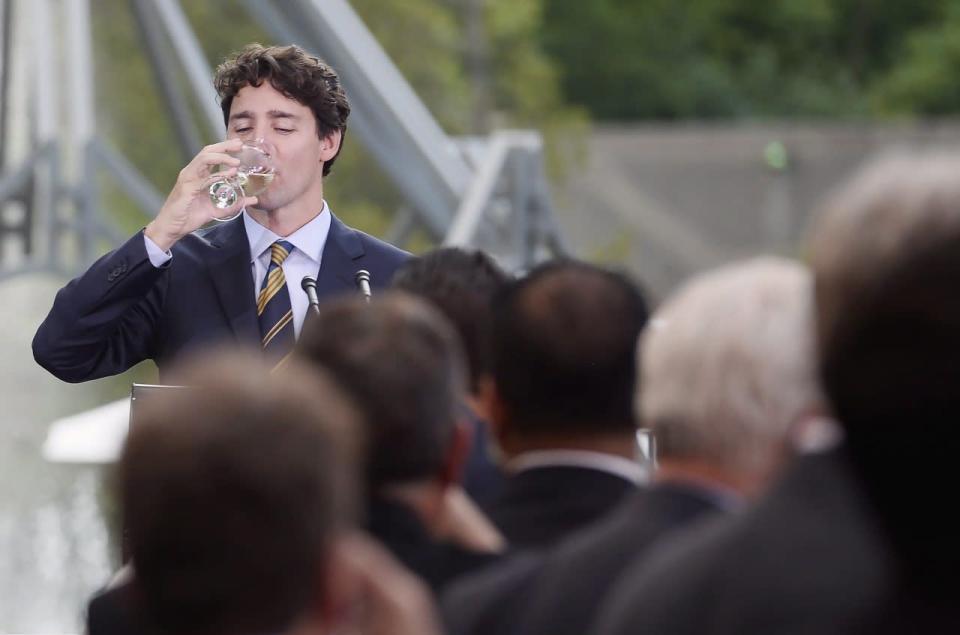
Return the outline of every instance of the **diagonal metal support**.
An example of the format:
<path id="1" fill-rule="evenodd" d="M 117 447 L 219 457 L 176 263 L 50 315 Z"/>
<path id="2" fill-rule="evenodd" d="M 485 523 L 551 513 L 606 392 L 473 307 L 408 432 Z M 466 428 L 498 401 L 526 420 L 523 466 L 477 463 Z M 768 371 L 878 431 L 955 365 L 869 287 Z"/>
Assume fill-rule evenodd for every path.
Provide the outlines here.
<path id="1" fill-rule="evenodd" d="M 465 194 L 443 243 L 448 246 L 481 246 L 495 253 L 504 251 L 503 246 L 509 245 L 508 253 L 502 255 L 514 267 L 521 270 L 528 269 L 544 257 L 563 255 L 569 253 L 553 217 L 552 206 L 543 172 L 542 143 L 538 134 L 527 131 L 501 131 L 493 134 L 486 152 L 481 155 L 475 176 Z M 488 244 L 489 238 L 483 235 L 484 230 L 496 226 L 500 231 L 496 244 Z"/>
<path id="2" fill-rule="evenodd" d="M 159 19 L 155 4 L 150 0 L 131 0 L 131 7 L 148 59 L 157 79 L 159 91 L 170 114 L 183 158 L 188 161 L 199 152 L 203 145 L 199 131 L 193 118 L 187 98 L 180 86 L 175 68 L 168 60 L 171 45 L 162 30 L 154 28 Z"/>
<path id="3" fill-rule="evenodd" d="M 197 97 L 203 119 L 211 135 L 217 139 L 222 139 L 226 134 L 221 111 L 218 105 L 216 93 L 211 83 L 212 71 L 198 40 L 179 3 L 175 0 L 153 0 L 157 15 L 172 40 L 172 51 L 179 59 L 194 93 Z"/>
<path id="4" fill-rule="evenodd" d="M 279 42 L 295 42 L 330 62 L 339 71 L 352 103 L 350 135 L 355 135 L 388 175 L 405 200 L 392 228 L 392 239 L 401 240 L 420 227 L 436 241 L 484 248 L 523 269 L 546 255 L 566 251 L 553 215 L 543 167 L 541 140 L 536 132 L 505 132 L 470 143 L 447 136 L 346 0 L 286 0 L 279 2 L 240 0 L 252 17 Z M 6 109 L 9 105 L 9 65 L 22 76 L 17 93 L 18 156 L 6 149 L 3 159 L 13 163 L 0 177 L 0 194 L 11 195 L 16 189 L 27 203 L 34 236 L 25 239 L 29 249 L 39 246 L 30 267 L 60 268 L 62 258 L 75 267 L 88 264 L 104 242 L 119 240 L 101 212 L 97 177 L 106 172 L 149 218 L 157 213 L 164 199 L 130 161 L 98 137 L 94 125 L 92 94 L 93 78 L 88 0 L 0 0 L 0 96 Z M 159 93 L 172 117 L 179 145 L 186 157 L 197 153 L 205 136 L 223 138 L 223 120 L 210 79 L 212 70 L 178 0 L 129 0 L 147 53 L 156 74 Z M 53 143 L 49 161 L 30 161 L 28 154 Z M 4 143 L 11 131 L 7 110 L 0 110 Z M 9 33 L 21 42 L 10 56 Z M 55 35 L 55 24 L 65 24 L 65 38 Z M 31 127 L 29 138 L 19 133 L 27 119 Z"/>
<path id="5" fill-rule="evenodd" d="M 136 204 L 145 217 L 151 219 L 156 216 L 163 204 L 164 198 L 127 158 L 106 143 L 98 139 L 91 144 L 91 157 L 97 166 L 104 168 L 112 175 L 119 186 Z"/>

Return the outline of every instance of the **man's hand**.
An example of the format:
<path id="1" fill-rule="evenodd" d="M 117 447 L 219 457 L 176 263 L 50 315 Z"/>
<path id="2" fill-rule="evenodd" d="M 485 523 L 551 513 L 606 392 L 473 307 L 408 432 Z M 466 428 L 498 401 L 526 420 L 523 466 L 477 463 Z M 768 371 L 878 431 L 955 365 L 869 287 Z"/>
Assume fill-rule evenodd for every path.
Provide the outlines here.
<path id="1" fill-rule="evenodd" d="M 177 181 L 156 218 L 148 224 L 144 234 L 165 252 L 182 237 L 198 229 L 217 216 L 228 216 L 245 206 L 256 205 L 257 197 L 240 198 L 235 205 L 226 210 L 216 208 L 210 200 L 208 191 L 211 184 L 220 179 L 234 176 L 241 161 L 227 153 L 240 151 L 243 142 L 237 138 L 204 147 L 180 172 Z M 226 168 L 216 172 L 217 167 Z"/>
<path id="2" fill-rule="evenodd" d="M 430 592 L 416 576 L 407 570 L 382 547 L 370 538 L 354 533 L 339 539 L 333 550 L 333 556 L 330 563 L 329 580 L 332 631 L 352 635 L 441 635 L 442 631 Z"/>
<path id="3" fill-rule="evenodd" d="M 443 509 L 436 525 L 433 530 L 436 537 L 456 544 L 468 550 L 486 553 L 499 553 L 506 549 L 506 541 L 499 531 L 463 489 L 458 485 L 449 487 L 444 494 Z"/>

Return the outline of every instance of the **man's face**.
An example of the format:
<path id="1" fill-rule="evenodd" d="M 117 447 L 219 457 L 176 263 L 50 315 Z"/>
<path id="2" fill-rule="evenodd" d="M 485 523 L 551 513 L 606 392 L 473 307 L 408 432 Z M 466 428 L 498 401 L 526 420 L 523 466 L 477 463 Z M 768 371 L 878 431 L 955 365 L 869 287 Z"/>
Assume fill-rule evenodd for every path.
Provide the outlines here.
<path id="1" fill-rule="evenodd" d="M 246 86 L 239 91 L 232 102 L 227 128 L 227 138 L 239 138 L 245 141 L 263 139 L 276 167 L 276 176 L 267 190 L 259 195 L 258 208 L 268 211 L 293 205 L 313 206 L 318 212 L 322 204 L 322 172 L 324 163 L 335 155 L 340 138 L 339 131 L 324 139 L 318 138 L 316 121 L 310 108 L 280 93 L 266 80 L 258 87 Z"/>

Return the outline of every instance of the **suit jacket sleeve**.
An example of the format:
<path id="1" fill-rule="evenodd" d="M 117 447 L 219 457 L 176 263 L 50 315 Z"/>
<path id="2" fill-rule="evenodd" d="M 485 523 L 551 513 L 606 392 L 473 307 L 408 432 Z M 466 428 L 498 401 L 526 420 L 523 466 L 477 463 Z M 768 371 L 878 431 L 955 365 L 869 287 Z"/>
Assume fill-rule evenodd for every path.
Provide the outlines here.
<path id="1" fill-rule="evenodd" d="M 170 266 L 156 269 L 147 256 L 143 233 L 139 232 L 119 248 L 96 261 L 85 273 L 73 280 L 57 293 L 52 309 L 37 331 L 32 344 L 35 360 L 62 381 L 79 382 L 121 373 L 139 362 L 156 356 L 159 326 Z"/>

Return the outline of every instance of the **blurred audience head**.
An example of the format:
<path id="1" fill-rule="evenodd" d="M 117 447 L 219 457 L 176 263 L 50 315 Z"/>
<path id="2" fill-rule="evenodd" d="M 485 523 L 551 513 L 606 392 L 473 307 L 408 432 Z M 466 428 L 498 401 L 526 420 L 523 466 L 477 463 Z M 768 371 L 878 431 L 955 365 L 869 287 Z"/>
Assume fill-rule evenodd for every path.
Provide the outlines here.
<path id="1" fill-rule="evenodd" d="M 960 181 L 956 177 L 960 155 L 900 156 L 886 157 L 867 166 L 854 179 L 828 199 L 810 237 L 809 249 L 816 282 L 818 341 L 825 388 L 839 418 L 856 444 L 860 434 L 875 435 L 879 424 L 928 426 L 954 420 L 960 397 L 955 380 L 960 379 L 960 308 L 957 282 L 960 269 Z"/>
<path id="2" fill-rule="evenodd" d="M 873 161 L 827 200 L 809 238 L 810 257 L 815 277 L 820 368 L 824 390 L 846 435 L 848 452 L 901 543 L 926 552 L 931 563 L 953 546 L 956 523 L 943 524 L 940 512 L 926 504 L 927 497 L 955 479 L 954 464 L 960 448 L 957 419 L 960 408 L 960 178 L 960 154 L 902 154 Z M 942 539 L 931 539 L 939 531 Z"/>
<path id="3" fill-rule="evenodd" d="M 573 261 L 556 261 L 536 267 L 528 276 L 509 285 L 497 298 L 494 309 L 493 366 L 494 381 L 492 413 L 502 445 L 507 452 L 514 443 L 542 439 L 548 443 L 559 438 L 631 437 L 636 433 L 631 403 L 636 374 L 634 356 L 637 338 L 648 318 L 647 305 L 638 287 L 625 276 L 589 264 Z"/>
<path id="4" fill-rule="evenodd" d="M 659 460 L 664 468 L 671 462 L 693 462 L 716 466 L 750 494 L 760 490 L 786 453 L 789 432 L 800 420 L 823 410 L 815 369 L 812 277 L 804 266 L 784 259 L 765 257 L 725 266 L 698 276 L 681 287 L 658 311 L 642 337 L 638 355 L 640 370 L 636 406 L 642 423 L 655 433 Z"/>
<path id="5" fill-rule="evenodd" d="M 418 258 L 409 261 L 394 275 L 393 287 L 427 299 L 448 318 L 460 336 L 468 366 L 469 392 L 477 394 L 480 380 L 491 373 L 491 311 L 493 299 L 511 279 L 484 251 L 470 251 L 453 246 L 434 250 Z"/>
<path id="6" fill-rule="evenodd" d="M 355 400 L 365 419 L 368 439 L 367 474 L 369 485 L 374 492 L 385 486 L 418 483 L 437 479 L 456 480 L 466 447 L 461 447 L 461 432 L 457 425 L 464 393 L 465 373 L 460 345 L 452 326 L 437 310 L 418 298 L 395 291 L 379 295 L 369 304 L 358 298 L 347 298 L 326 303 L 317 319 L 308 321 L 297 346 L 297 353 L 300 358 L 327 370 Z"/>
<path id="7" fill-rule="evenodd" d="M 324 604 L 332 594 L 328 570 L 335 539 L 352 521 L 356 495 L 355 471 L 357 414 L 344 395 L 326 376 L 296 363 L 271 376 L 258 357 L 226 353 L 184 368 L 174 377 L 186 387 L 144 403 L 130 432 L 117 469 L 122 515 L 136 572 L 133 591 L 149 621 L 159 627 L 160 632 L 210 635 L 280 633 L 306 621 L 326 619 Z"/>

